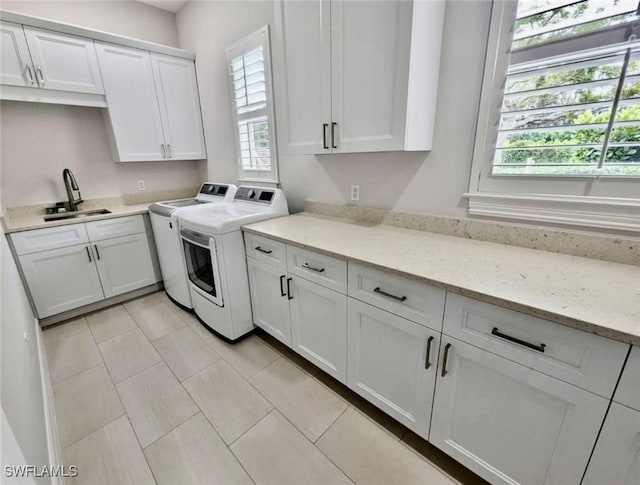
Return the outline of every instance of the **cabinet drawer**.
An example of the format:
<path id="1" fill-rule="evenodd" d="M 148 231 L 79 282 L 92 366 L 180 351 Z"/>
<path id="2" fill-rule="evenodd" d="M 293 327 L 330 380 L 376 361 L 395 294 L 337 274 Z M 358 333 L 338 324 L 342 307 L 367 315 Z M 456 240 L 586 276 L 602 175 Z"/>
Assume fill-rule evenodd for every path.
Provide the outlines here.
<path id="1" fill-rule="evenodd" d="M 131 216 L 121 217 L 96 221 L 86 223 L 87 230 L 90 241 L 97 241 L 110 238 L 145 232 L 145 228 L 142 214 Z"/>
<path id="2" fill-rule="evenodd" d="M 67 225 L 54 227 L 21 232 L 11 234 L 11 239 L 14 245 L 18 255 L 22 255 L 52 249 L 87 243 L 88 241 L 88 235 L 84 224 L 71 224 Z"/>
<path id="3" fill-rule="evenodd" d="M 615 394 L 614 401 L 634 409 L 640 412 L 640 347 L 634 346 L 631 351 L 629 358 L 626 364 L 618 387 Z"/>
<path id="4" fill-rule="evenodd" d="M 629 345 L 575 329 L 458 295 L 448 293 L 443 328 L 443 333 L 564 381 L 608 398 L 611 396 L 628 350 Z"/>
<path id="5" fill-rule="evenodd" d="M 281 268 L 284 273 L 286 270 L 286 255 L 285 244 L 274 240 L 258 236 L 248 233 L 244 233 L 244 237 L 247 257 L 249 256 L 261 261 L 268 262 L 276 265 Z"/>
<path id="6" fill-rule="evenodd" d="M 422 324 L 439 331 L 442 326 L 442 319 L 446 292 L 442 289 L 375 269 L 349 262 L 348 291 L 349 296 L 373 305 L 418 323 Z"/>
<path id="7" fill-rule="evenodd" d="M 346 261 L 341 260 L 311 251 L 288 245 L 286 247 L 288 272 L 310 281 L 314 282 L 341 293 L 346 294 L 347 270 L 347 265 Z"/>

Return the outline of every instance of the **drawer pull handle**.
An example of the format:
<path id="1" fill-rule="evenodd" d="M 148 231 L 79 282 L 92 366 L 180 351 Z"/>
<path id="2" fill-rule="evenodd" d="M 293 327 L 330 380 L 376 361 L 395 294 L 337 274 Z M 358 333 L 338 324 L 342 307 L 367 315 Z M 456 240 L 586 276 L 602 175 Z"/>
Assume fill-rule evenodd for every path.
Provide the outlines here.
<path id="1" fill-rule="evenodd" d="M 271 254 L 272 252 L 272 250 L 265 250 L 259 246 L 254 248 L 256 249 L 254 250 L 261 252 L 265 254 Z"/>
<path id="2" fill-rule="evenodd" d="M 88 246 L 85 246 L 85 247 L 89 261 L 89 262 L 93 262 L 90 251 Z"/>
<path id="3" fill-rule="evenodd" d="M 283 297 L 287 296 L 284 289 L 284 279 L 286 275 L 281 275 L 280 278 L 280 287 L 281 297 Z"/>
<path id="4" fill-rule="evenodd" d="M 380 287 L 376 287 L 373 291 L 373 292 L 400 302 L 404 302 L 408 299 L 407 298 L 406 296 L 399 297 L 395 295 L 386 292 L 380 289 Z"/>
<path id="5" fill-rule="evenodd" d="M 94 244 L 95 252 L 96 250 L 97 259 L 99 260 L 101 259 L 97 244 Z"/>
<path id="6" fill-rule="evenodd" d="M 290 283 L 292 279 L 293 278 L 287 278 L 286 283 L 287 281 L 287 296 L 288 300 L 292 300 L 293 298 L 291 295 Z"/>
<path id="7" fill-rule="evenodd" d="M 307 263 L 306 262 L 302 264 L 302 267 L 309 270 L 320 273 L 324 272 L 326 270 L 323 268 L 318 268 L 311 266 Z"/>
<path id="8" fill-rule="evenodd" d="M 448 371 L 447 370 L 447 363 L 448 359 L 449 351 L 451 347 L 451 343 L 447 343 L 444 350 L 443 362 L 442 366 L 441 377 L 443 377 L 444 378 Z"/>
<path id="9" fill-rule="evenodd" d="M 425 363 L 425 369 L 429 369 L 431 365 L 430 358 L 431 345 L 434 338 L 433 336 L 430 336 L 427 340 L 426 354 Z"/>
<path id="10" fill-rule="evenodd" d="M 543 353 L 545 352 L 546 345 L 544 343 L 538 344 L 533 344 L 515 337 L 501 333 L 497 327 L 494 327 L 491 332 L 492 335 L 496 336 L 509 341 Z"/>

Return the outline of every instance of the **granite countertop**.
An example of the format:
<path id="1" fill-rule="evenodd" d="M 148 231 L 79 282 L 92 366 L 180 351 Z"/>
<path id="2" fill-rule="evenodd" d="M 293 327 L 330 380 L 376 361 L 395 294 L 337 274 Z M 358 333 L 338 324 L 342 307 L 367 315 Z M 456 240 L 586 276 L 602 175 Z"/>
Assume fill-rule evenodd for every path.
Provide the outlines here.
<path id="1" fill-rule="evenodd" d="M 39 229 L 94 221 L 145 213 L 153 202 L 179 199 L 193 197 L 199 188 L 185 188 L 183 189 L 169 190 L 91 199 L 86 199 L 80 207 L 80 212 L 104 208 L 111 212 L 107 214 L 99 214 L 67 219 L 56 220 L 45 222 L 44 218 L 47 207 L 55 205 L 54 203 L 26 206 L 10 207 L 6 209 L 1 219 L 4 232 L 8 233 Z"/>
<path id="2" fill-rule="evenodd" d="M 54 220 L 45 222 L 43 214 L 5 214 L 2 218 L 2 223 L 5 233 L 9 233 L 74 224 L 125 216 L 146 213 L 150 204 L 145 202 L 144 204 L 122 205 L 111 205 L 104 207 L 111 212 L 107 214 L 99 214 L 67 219 Z M 90 210 L 84 208 L 81 210 Z"/>
<path id="3" fill-rule="evenodd" d="M 451 291 L 596 334 L 640 346 L 640 266 L 617 263 L 508 245 L 462 238 L 377 224 L 371 224 L 308 213 L 302 213 L 243 226 L 244 231 L 390 271 L 405 276 L 417 279 Z"/>

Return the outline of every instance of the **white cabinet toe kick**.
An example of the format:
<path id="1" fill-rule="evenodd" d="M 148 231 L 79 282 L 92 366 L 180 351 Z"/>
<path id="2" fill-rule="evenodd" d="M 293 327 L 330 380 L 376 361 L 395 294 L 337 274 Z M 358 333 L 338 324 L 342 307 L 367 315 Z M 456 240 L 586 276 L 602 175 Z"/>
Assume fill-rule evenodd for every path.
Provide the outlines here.
<path id="1" fill-rule="evenodd" d="M 246 232 L 245 239 L 254 323 L 478 475 L 494 484 L 580 484 L 585 475 L 585 483 L 640 483 L 640 348 L 635 348 L 628 362 L 630 345 L 452 293 L 417 280 Z"/>

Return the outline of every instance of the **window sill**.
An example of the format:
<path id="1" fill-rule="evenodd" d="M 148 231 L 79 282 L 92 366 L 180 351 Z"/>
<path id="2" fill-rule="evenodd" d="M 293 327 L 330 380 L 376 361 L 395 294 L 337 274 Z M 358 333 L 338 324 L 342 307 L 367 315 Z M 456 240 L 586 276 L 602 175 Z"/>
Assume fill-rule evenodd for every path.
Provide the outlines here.
<path id="1" fill-rule="evenodd" d="M 493 193 L 467 193 L 463 195 L 468 199 L 468 213 L 472 215 L 557 224 L 572 226 L 640 233 L 640 200 L 634 199 L 547 195 L 516 195 Z"/>

